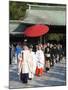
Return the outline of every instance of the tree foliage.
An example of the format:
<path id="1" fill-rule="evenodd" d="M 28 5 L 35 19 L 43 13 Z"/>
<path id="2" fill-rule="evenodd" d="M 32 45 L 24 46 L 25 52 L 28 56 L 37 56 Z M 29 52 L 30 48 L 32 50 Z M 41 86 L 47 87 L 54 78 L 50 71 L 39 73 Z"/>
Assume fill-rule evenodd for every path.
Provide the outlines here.
<path id="1" fill-rule="evenodd" d="M 27 3 L 23 2 L 18 2 L 10 1 L 9 4 L 9 10 L 10 20 L 18 20 L 23 19 L 26 13 L 26 9 L 28 8 Z"/>
<path id="2" fill-rule="evenodd" d="M 47 36 L 49 40 L 54 40 L 58 41 L 63 40 L 64 34 L 58 34 L 60 33 L 56 34 L 58 33 L 52 33 Z"/>

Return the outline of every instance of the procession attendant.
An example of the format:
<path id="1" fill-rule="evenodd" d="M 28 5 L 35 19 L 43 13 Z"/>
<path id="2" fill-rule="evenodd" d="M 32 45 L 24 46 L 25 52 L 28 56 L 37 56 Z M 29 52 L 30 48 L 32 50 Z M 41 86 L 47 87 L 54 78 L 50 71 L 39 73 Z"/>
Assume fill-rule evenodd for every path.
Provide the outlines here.
<path id="1" fill-rule="evenodd" d="M 55 43 L 53 47 L 53 52 L 54 64 L 57 63 L 57 58 L 58 52 L 57 45 Z"/>
<path id="2" fill-rule="evenodd" d="M 60 62 L 63 58 L 63 56 L 64 54 L 62 45 L 60 43 L 59 50 L 59 60 Z"/>
<path id="3" fill-rule="evenodd" d="M 48 47 L 46 47 L 45 52 L 45 63 L 46 71 L 49 71 L 50 67 L 50 59 L 51 55 L 50 52 L 50 48 Z"/>
<path id="4" fill-rule="evenodd" d="M 43 74 L 44 66 L 44 54 L 41 48 L 41 46 L 38 46 L 38 50 L 36 52 L 37 63 L 36 70 L 36 74 L 37 76 L 41 76 Z"/>
<path id="5" fill-rule="evenodd" d="M 50 59 L 51 59 L 50 62 L 51 60 L 50 65 L 51 67 L 54 66 L 53 54 L 53 44 L 50 44 L 50 52 L 51 56 Z"/>

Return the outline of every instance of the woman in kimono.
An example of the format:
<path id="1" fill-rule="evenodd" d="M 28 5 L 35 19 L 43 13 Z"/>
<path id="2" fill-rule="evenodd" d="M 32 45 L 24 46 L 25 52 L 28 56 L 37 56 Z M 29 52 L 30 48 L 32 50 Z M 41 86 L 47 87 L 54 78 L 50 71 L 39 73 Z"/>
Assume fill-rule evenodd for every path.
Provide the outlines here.
<path id="1" fill-rule="evenodd" d="M 44 59 L 45 61 L 44 56 L 44 52 L 42 50 L 40 45 L 39 44 L 38 49 L 36 52 L 37 63 L 36 70 L 36 74 L 37 76 L 41 76 L 43 74 L 44 66 Z"/>

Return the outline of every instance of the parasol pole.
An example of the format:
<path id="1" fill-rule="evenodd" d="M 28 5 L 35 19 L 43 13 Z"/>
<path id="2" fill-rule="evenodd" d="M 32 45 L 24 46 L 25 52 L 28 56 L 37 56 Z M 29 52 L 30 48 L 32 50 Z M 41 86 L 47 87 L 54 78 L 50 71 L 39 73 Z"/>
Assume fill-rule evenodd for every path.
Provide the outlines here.
<path id="1" fill-rule="evenodd" d="M 44 45 L 45 43 L 45 34 L 44 36 Z"/>
<path id="2" fill-rule="evenodd" d="M 42 36 L 40 36 L 40 43 L 42 43 Z"/>
<path id="3" fill-rule="evenodd" d="M 39 37 L 38 39 L 38 45 L 39 43 Z"/>

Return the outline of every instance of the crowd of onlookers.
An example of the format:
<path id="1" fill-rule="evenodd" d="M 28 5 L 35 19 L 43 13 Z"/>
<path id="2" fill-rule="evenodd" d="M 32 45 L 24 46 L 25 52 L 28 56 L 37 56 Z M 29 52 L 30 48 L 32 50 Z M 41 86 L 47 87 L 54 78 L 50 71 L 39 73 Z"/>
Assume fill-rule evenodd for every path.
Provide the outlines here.
<path id="1" fill-rule="evenodd" d="M 20 76 L 20 79 L 22 79 L 23 83 L 27 83 L 28 79 L 28 75 L 30 80 L 34 77 L 35 73 L 37 76 L 41 76 L 45 70 L 45 72 L 48 72 L 50 68 L 54 66 L 54 64 L 59 63 L 57 62 L 61 62 L 62 59 L 65 55 L 65 53 L 63 45 L 58 43 L 59 44 L 55 44 L 49 43 L 34 45 L 33 47 L 33 44 L 29 44 L 25 43 L 21 44 L 22 43 L 16 43 L 18 44 L 14 44 L 10 45 L 10 55 L 9 53 L 10 57 L 10 64 L 11 64 L 16 61 L 18 66 L 18 72 Z"/>

